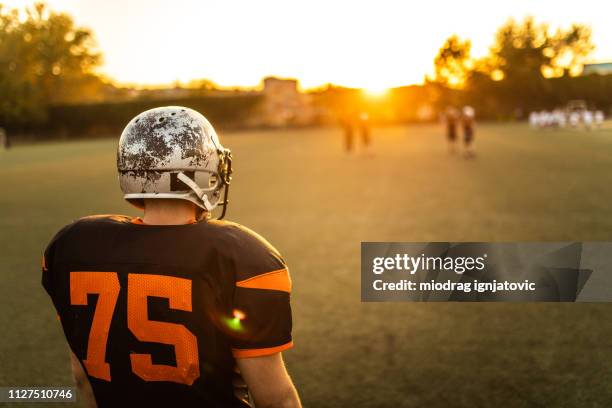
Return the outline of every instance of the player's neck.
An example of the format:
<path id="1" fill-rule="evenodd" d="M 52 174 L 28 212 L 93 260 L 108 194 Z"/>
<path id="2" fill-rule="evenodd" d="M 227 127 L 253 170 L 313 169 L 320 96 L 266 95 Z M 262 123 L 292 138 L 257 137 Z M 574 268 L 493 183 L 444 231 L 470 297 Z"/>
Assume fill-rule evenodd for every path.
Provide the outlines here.
<path id="1" fill-rule="evenodd" d="M 146 200 L 145 209 L 143 219 L 144 224 L 155 225 L 178 225 L 194 223 L 196 220 L 196 212 L 195 205 L 187 201 L 175 200 Z"/>

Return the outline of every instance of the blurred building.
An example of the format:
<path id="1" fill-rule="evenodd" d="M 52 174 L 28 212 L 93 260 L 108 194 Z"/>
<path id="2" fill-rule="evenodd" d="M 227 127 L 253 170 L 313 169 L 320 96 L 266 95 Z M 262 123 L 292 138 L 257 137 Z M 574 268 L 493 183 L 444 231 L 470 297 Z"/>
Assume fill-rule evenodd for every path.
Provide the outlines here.
<path id="1" fill-rule="evenodd" d="M 612 61 L 607 63 L 599 63 L 585 64 L 583 70 L 582 75 L 585 76 L 594 74 L 601 75 L 607 75 L 612 74 Z"/>
<path id="2" fill-rule="evenodd" d="M 268 77 L 263 79 L 263 88 L 262 95 L 264 97 L 259 110 L 259 116 L 256 120 L 258 124 L 267 126 L 278 127 L 293 125 L 306 125 L 312 123 L 316 115 L 316 111 L 312 105 L 309 95 L 300 92 L 298 88 L 298 81 L 294 79 L 284 79 L 273 77 Z"/>

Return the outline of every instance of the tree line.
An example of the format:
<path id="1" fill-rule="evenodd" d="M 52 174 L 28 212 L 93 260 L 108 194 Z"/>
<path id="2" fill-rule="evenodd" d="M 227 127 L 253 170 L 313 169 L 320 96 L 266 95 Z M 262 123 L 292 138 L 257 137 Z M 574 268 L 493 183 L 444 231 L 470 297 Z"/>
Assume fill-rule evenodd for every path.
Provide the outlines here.
<path id="1" fill-rule="evenodd" d="M 65 137 L 86 137 L 120 131 L 130 118 L 143 110 L 166 104 L 179 104 L 206 111 L 208 116 L 222 127 L 234 127 L 242 125 L 260 99 L 257 95 L 226 91 L 218 97 L 211 94 L 217 86 L 209 80 L 194 80 L 187 84 L 188 92 L 166 94 L 163 90 L 140 90 L 135 98 L 133 89 L 119 87 L 97 72 L 103 60 L 92 31 L 87 28 L 76 25 L 72 17 L 66 13 L 56 12 L 44 3 L 37 3 L 32 6 L 19 9 L 0 6 L 0 128 L 6 128 L 12 136 L 32 138 Z"/>
<path id="2" fill-rule="evenodd" d="M 68 14 L 54 12 L 42 2 L 22 10 L 16 9 L 8 9 L 0 5 L 0 126 L 13 126 L 44 122 L 47 117 L 47 107 L 54 104 L 75 102 L 83 99 L 85 95 L 96 95 L 104 85 L 102 79 L 93 72 L 102 62 L 101 54 L 97 51 L 92 33 L 89 29 L 76 26 L 73 20 Z"/>
<path id="3" fill-rule="evenodd" d="M 590 26 L 575 23 L 568 28 L 552 29 L 549 25 L 535 21 L 531 16 L 521 21 L 509 20 L 499 28 L 487 55 L 476 59 L 471 52 L 471 41 L 455 35 L 448 38 L 440 49 L 434 60 L 435 72 L 432 78 L 428 78 L 427 85 L 435 89 L 438 94 L 436 101 L 439 106 L 467 104 L 475 106 L 482 116 L 505 118 L 525 116 L 529 111 L 559 107 L 574 99 L 582 99 L 594 107 L 608 110 L 612 105 L 612 75 L 581 76 L 583 65 L 595 47 L 592 40 Z"/>
<path id="4" fill-rule="evenodd" d="M 368 110 L 374 122 L 395 123 L 434 117 L 429 111 L 441 111 L 450 105 L 458 106 L 468 104 L 476 108 L 479 118 L 507 119 L 526 116 L 530 110 L 549 109 L 561 106 L 573 99 L 583 99 L 598 109 L 609 110 L 612 105 L 612 75 L 580 76 L 582 66 L 594 48 L 590 27 L 580 24 L 554 29 L 529 17 L 521 21 L 509 20 L 498 29 L 487 56 L 479 58 L 473 57 L 470 40 L 454 35 L 447 38 L 434 59 L 435 73 L 421 85 L 392 89 L 384 100 L 370 100 L 357 90 L 330 86 L 310 92 L 312 104 L 339 116 L 351 109 Z M 215 84 L 207 80 L 194 81 L 187 86 L 194 92 L 181 95 L 179 100 L 155 98 L 154 92 L 144 92 L 135 100 L 131 89 L 118 87 L 97 72 L 102 62 L 102 53 L 98 50 L 92 31 L 76 24 L 70 15 L 52 10 L 42 2 L 29 7 L 14 9 L 0 6 L 0 126 L 16 133 L 43 135 L 83 136 L 98 129 L 118 129 L 125 121 L 125 112 L 166 103 L 180 103 L 209 110 L 213 120 L 229 127 L 248 126 L 250 115 L 258 115 L 256 105 L 262 102 L 262 97 L 237 92 L 233 95 L 214 96 L 218 90 Z"/>

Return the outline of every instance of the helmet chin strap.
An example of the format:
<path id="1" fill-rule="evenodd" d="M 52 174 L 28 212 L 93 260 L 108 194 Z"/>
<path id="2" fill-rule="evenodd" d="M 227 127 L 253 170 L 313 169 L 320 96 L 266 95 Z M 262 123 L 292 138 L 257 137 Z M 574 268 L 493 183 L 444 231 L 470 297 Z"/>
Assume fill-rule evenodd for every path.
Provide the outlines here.
<path id="1" fill-rule="evenodd" d="M 215 205 L 211 204 L 205 191 L 198 186 L 192 179 L 187 176 L 182 172 L 177 173 L 177 178 L 187 185 L 190 189 L 194 191 L 198 198 L 201 199 L 207 211 L 210 212 L 215 208 Z"/>

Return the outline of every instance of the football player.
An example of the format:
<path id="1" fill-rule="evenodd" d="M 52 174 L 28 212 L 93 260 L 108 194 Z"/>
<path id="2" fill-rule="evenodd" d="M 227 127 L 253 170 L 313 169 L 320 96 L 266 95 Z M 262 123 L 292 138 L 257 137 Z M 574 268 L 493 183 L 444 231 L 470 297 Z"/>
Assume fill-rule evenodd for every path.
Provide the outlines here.
<path id="1" fill-rule="evenodd" d="M 373 155 L 371 149 L 371 132 L 370 117 L 367 111 L 363 111 L 359 113 L 358 120 L 358 125 L 359 131 L 361 135 L 362 142 L 365 154 L 370 157 Z"/>
<path id="2" fill-rule="evenodd" d="M 291 282 L 287 266 L 278 251 L 259 235 L 239 224 L 212 219 L 211 214 L 216 207 L 222 207 L 221 219 L 225 213 L 232 169 L 230 151 L 222 146 L 211 124 L 198 112 L 184 107 L 163 107 L 142 112 L 128 123 L 120 138 L 117 156 L 119 181 L 126 200 L 145 212 L 142 218 L 114 215 L 101 215 L 82 218 L 63 228 L 52 240 L 44 254 L 42 283 L 53 302 L 71 351 L 73 372 L 78 386 L 90 406 L 109 407 L 132 406 L 223 407 L 300 407 L 299 398 L 284 365 L 281 353 L 292 347 L 290 298 Z"/>
<path id="3" fill-rule="evenodd" d="M 0 128 L 0 146 L 6 150 L 9 150 L 10 148 L 10 140 L 7 132 L 1 127 Z"/>
<path id="4" fill-rule="evenodd" d="M 592 111 L 588 110 L 584 110 L 582 113 L 582 120 L 586 129 L 589 130 L 591 129 L 594 120 L 594 116 Z"/>
<path id="5" fill-rule="evenodd" d="M 529 114 L 529 124 L 531 128 L 535 129 L 539 127 L 539 112 L 533 111 Z"/>
<path id="6" fill-rule="evenodd" d="M 598 129 L 601 128 L 604 122 L 605 118 L 605 116 L 602 110 L 596 110 L 594 114 L 594 120 L 595 124 Z"/>
<path id="7" fill-rule="evenodd" d="M 461 123 L 462 125 L 464 138 L 465 156 L 469 158 L 474 156 L 475 154 L 472 148 L 472 144 L 474 137 L 474 133 L 475 111 L 473 107 L 467 105 L 462 108 Z"/>
<path id="8" fill-rule="evenodd" d="M 344 138 L 344 146 L 346 153 L 351 153 L 353 149 L 354 145 L 355 130 L 354 127 L 355 123 L 354 113 L 354 109 L 348 105 L 343 105 L 340 109 L 338 113 L 338 122 L 342 129 Z"/>
<path id="9" fill-rule="evenodd" d="M 456 108 L 452 107 L 448 107 L 445 114 L 444 118 L 446 126 L 446 134 L 449 146 L 449 152 L 453 154 L 455 153 L 455 147 L 457 136 L 457 128 L 458 122 L 460 118 L 460 113 Z"/>
<path id="10" fill-rule="evenodd" d="M 574 128 L 578 127 L 578 126 L 580 122 L 581 116 L 580 112 L 574 111 L 570 113 L 569 118 L 569 122 L 571 127 Z"/>

